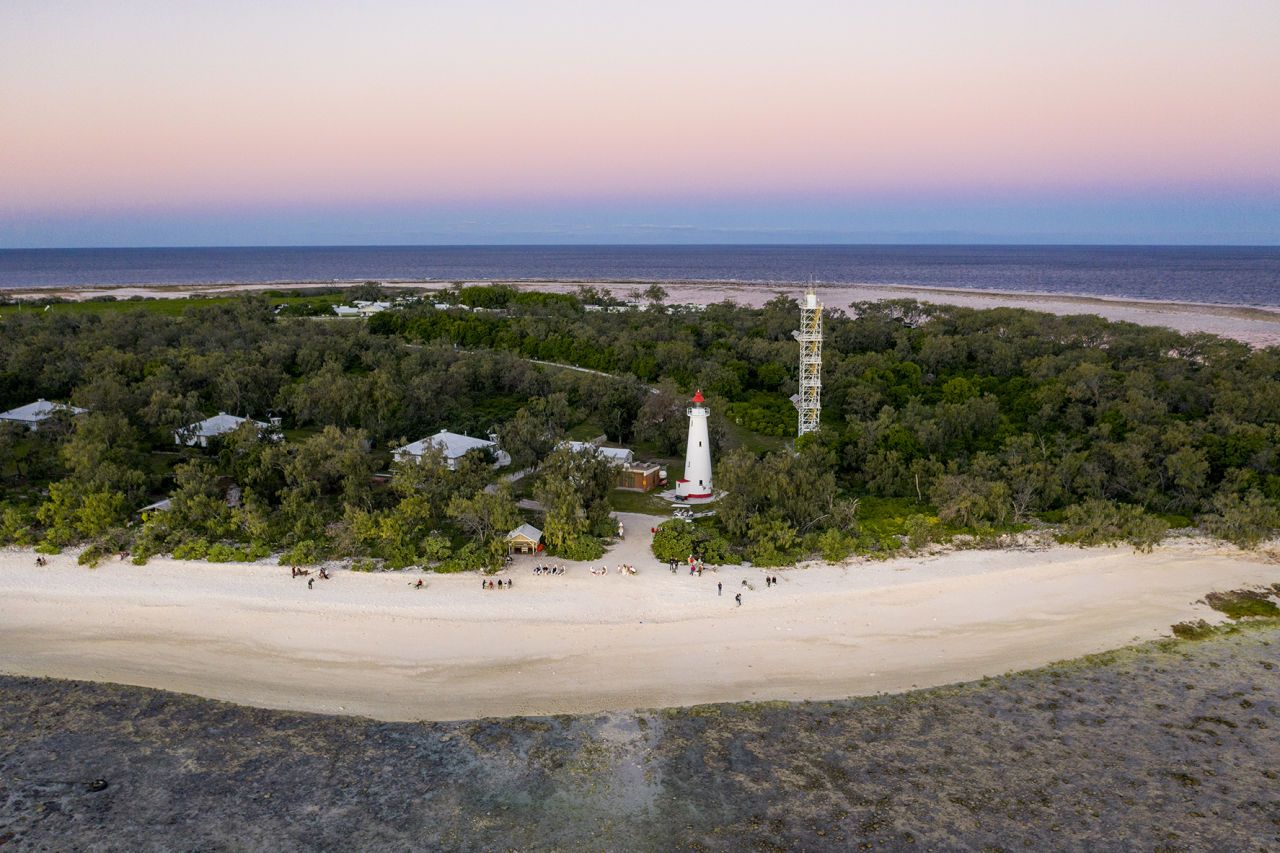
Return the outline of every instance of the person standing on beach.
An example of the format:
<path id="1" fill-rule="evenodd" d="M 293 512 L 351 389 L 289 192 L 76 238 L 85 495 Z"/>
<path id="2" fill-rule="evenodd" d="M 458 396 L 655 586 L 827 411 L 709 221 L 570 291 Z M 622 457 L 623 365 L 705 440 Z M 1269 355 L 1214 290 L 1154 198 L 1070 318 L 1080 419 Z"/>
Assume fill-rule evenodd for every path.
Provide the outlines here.
<path id="1" fill-rule="evenodd" d="M 742 598 L 741 593 L 735 594 L 735 599 L 738 607 L 742 606 Z"/>
<path id="2" fill-rule="evenodd" d="M 314 578 L 309 578 L 308 581 L 307 585 L 309 590 L 313 588 L 314 580 Z"/>
<path id="3" fill-rule="evenodd" d="M 722 582 L 717 582 L 717 592 L 718 596 L 722 596 Z"/>

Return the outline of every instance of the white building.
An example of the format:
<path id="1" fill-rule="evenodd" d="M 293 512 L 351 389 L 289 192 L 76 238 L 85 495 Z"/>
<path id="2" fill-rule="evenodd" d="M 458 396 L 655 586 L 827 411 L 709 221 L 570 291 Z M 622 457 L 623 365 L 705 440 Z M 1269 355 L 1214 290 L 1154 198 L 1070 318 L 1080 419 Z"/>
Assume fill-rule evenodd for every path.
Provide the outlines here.
<path id="1" fill-rule="evenodd" d="M 686 412 L 690 420 L 684 476 L 676 482 L 676 498 L 713 498 L 712 472 L 708 426 L 709 410 L 699 390 L 693 398 Z"/>
<path id="2" fill-rule="evenodd" d="M 334 311 L 338 316 L 349 317 L 367 317 L 389 309 L 393 306 L 387 302 L 373 302 L 356 300 L 353 306 L 341 305 L 334 305 Z"/>
<path id="3" fill-rule="evenodd" d="M 0 421 L 9 421 L 22 424 L 31 430 L 36 430 L 41 422 L 50 418 L 58 411 L 66 411 L 73 415 L 85 414 L 88 410 L 65 404 L 47 401 L 41 398 L 35 402 L 0 413 Z"/>
<path id="4" fill-rule="evenodd" d="M 456 470 L 459 459 L 472 450 L 487 449 L 493 452 L 497 459 L 494 467 L 501 467 L 511 464 L 510 455 L 500 449 L 495 441 L 477 438 L 451 432 L 442 429 L 439 433 L 395 450 L 393 455 L 397 461 L 404 461 L 408 459 L 418 459 L 430 452 L 441 453 L 450 470 Z"/>
<path id="5" fill-rule="evenodd" d="M 589 442 L 575 441 L 563 441 L 560 446 L 566 448 L 575 453 L 594 452 L 596 456 L 608 460 L 618 467 L 626 467 L 634 463 L 634 452 L 627 448 L 603 446 L 596 441 Z"/>
<path id="6" fill-rule="evenodd" d="M 221 412 L 216 415 L 203 421 L 181 428 L 174 433 L 176 445 L 207 447 L 210 438 L 232 432 L 250 420 Z M 273 431 L 273 424 L 252 421 L 262 431 Z"/>

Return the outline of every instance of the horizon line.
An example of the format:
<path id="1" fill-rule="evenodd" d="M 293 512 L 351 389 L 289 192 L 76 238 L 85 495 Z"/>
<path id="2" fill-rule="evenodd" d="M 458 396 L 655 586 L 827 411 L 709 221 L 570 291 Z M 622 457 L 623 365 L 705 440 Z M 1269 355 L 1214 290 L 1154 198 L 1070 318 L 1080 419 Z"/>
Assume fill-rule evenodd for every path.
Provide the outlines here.
<path id="1" fill-rule="evenodd" d="M 900 241 L 728 242 L 612 242 L 590 241 L 550 242 L 379 243 L 262 243 L 115 245 L 23 246 L 0 247 L 0 252 L 198 250 L 225 249 L 358 249 L 541 248 L 652 248 L 656 249 L 701 248 L 818 248 L 851 247 L 881 248 L 886 247 L 944 248 L 985 247 L 1047 248 L 1238 248 L 1279 249 L 1280 243 L 1216 242 L 1197 243 L 1177 242 L 1152 242 L 1068 241 L 1056 242 L 1007 240 L 939 241 L 904 241 Z"/>

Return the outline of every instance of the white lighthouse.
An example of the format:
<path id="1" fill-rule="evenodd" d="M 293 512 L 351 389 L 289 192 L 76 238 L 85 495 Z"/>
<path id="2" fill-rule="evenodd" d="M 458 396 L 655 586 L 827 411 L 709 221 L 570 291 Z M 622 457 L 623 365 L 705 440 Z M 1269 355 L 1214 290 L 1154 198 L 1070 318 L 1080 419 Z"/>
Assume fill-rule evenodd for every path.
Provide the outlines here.
<path id="1" fill-rule="evenodd" d="M 713 495 L 711 462 L 708 427 L 709 410 L 699 390 L 693 398 L 687 412 L 689 419 L 689 428 L 684 477 L 676 482 L 676 498 L 711 498 Z"/>

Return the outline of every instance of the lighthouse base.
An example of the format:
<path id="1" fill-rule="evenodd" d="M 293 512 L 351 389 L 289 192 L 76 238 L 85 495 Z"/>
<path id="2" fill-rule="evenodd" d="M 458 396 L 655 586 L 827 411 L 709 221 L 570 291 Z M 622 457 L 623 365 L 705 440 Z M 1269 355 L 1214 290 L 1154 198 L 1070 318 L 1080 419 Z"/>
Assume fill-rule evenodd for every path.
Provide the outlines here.
<path id="1" fill-rule="evenodd" d="M 691 494 L 686 494 L 679 491 L 679 489 L 665 491 L 658 496 L 664 500 L 679 505 L 700 505 L 714 502 L 718 498 L 718 494 L 714 492 Z"/>

